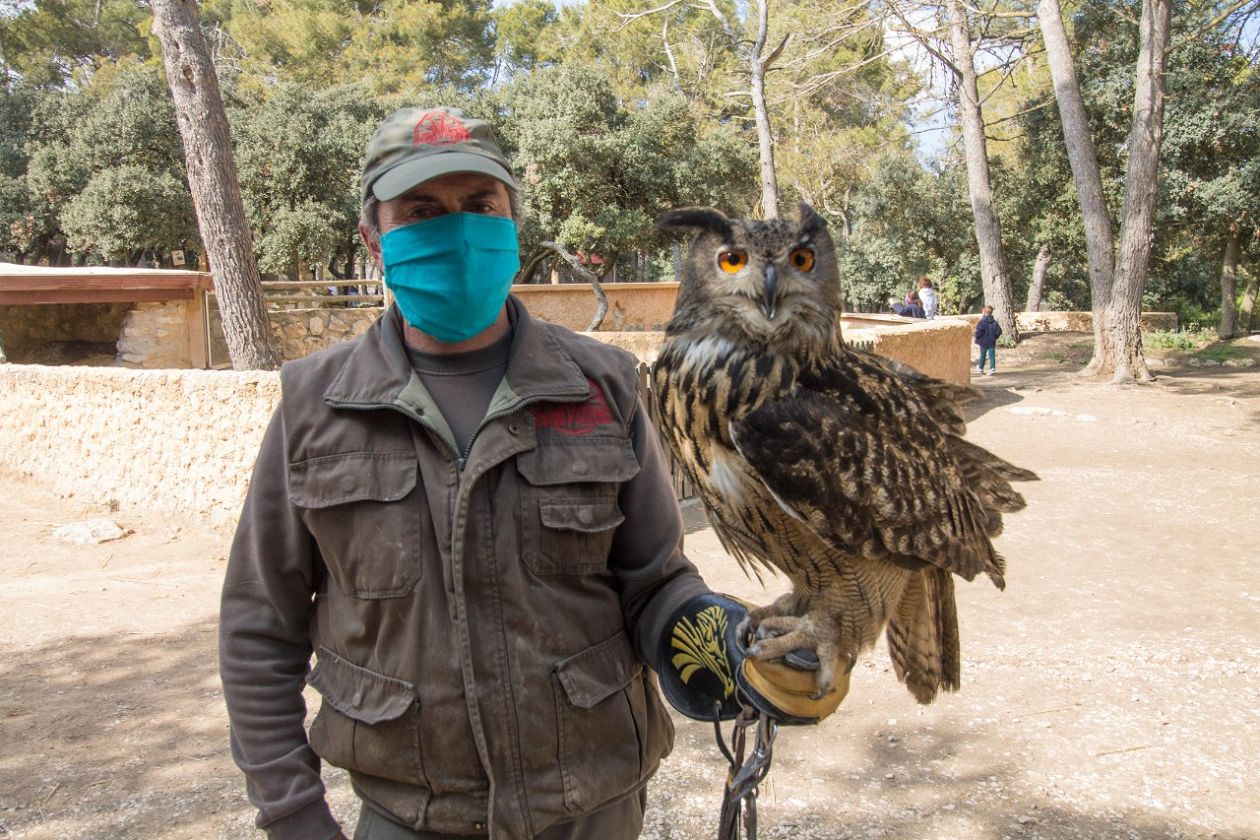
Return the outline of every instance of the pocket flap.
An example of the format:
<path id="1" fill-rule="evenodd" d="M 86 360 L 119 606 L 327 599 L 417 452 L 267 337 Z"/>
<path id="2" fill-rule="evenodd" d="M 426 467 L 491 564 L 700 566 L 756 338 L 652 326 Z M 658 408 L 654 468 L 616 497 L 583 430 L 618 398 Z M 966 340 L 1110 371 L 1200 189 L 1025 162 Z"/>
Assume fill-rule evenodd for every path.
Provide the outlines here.
<path id="1" fill-rule="evenodd" d="M 291 501 L 299 507 L 315 509 L 364 500 L 391 502 L 404 498 L 415 488 L 417 477 L 418 465 L 414 451 L 383 452 L 358 452 L 319 457 L 291 465 L 288 469 L 288 490 Z"/>
<path id="2" fill-rule="evenodd" d="M 325 702 L 342 714 L 368 725 L 396 719 L 405 713 L 417 700 L 416 690 L 411 683 L 382 675 L 354 664 L 321 646 L 318 652 L 316 664 L 307 677 L 307 683 L 319 692 Z"/>
<path id="3" fill-rule="evenodd" d="M 635 476 L 640 468 L 628 439 L 603 437 L 582 439 L 561 443 L 541 442 L 537 448 L 517 455 L 518 470 L 531 485 L 540 486 L 577 482 L 623 482 Z"/>
<path id="4" fill-rule="evenodd" d="M 629 639 L 624 631 L 555 665 L 555 672 L 571 703 L 580 708 L 589 709 L 616 692 L 626 687 L 642 671 L 642 666 L 634 656 Z"/>
<path id="5" fill-rule="evenodd" d="M 573 500 L 545 500 L 540 503 L 540 514 L 543 524 L 552 529 L 564 530 L 587 533 L 598 533 L 615 527 L 624 522 L 624 516 L 617 505 L 615 497 Z"/>

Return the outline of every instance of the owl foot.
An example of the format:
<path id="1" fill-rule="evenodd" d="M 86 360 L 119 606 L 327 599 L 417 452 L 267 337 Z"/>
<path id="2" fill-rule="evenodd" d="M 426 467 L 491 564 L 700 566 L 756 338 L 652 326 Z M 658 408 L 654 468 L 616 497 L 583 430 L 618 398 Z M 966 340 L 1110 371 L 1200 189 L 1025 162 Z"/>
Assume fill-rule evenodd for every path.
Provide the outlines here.
<path id="1" fill-rule="evenodd" d="M 837 620 L 832 615 L 819 612 L 810 612 L 802 616 L 774 615 L 763 618 L 757 622 L 753 631 L 754 642 L 747 652 L 758 660 L 786 659 L 795 667 L 805 666 L 807 658 L 802 656 L 803 651 L 816 654 L 818 690 L 811 699 L 819 700 L 833 689 L 838 669 L 843 668 L 842 673 L 849 673 L 857 659 L 841 647 Z"/>

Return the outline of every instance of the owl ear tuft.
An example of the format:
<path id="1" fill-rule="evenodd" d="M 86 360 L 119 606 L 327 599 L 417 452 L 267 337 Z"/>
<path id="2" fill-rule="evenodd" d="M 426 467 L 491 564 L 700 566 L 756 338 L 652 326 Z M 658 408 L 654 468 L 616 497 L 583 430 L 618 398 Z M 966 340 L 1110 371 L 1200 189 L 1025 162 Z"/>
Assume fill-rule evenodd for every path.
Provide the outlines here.
<path id="1" fill-rule="evenodd" d="M 663 229 L 694 228 L 712 231 L 728 242 L 732 240 L 732 228 L 729 219 L 721 212 L 713 208 L 697 207 L 672 209 L 658 218 L 657 226 Z"/>
<path id="2" fill-rule="evenodd" d="M 804 202 L 799 203 L 799 228 L 803 238 L 808 238 L 818 233 L 827 227 L 827 220 L 815 212 L 810 205 Z"/>

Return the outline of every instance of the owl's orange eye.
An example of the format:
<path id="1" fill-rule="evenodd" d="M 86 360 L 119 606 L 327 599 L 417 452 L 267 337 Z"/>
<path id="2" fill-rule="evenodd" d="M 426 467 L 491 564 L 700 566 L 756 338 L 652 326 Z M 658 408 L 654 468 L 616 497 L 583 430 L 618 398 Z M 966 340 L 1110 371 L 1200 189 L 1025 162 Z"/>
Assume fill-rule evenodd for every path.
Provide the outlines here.
<path id="1" fill-rule="evenodd" d="M 736 273 L 745 267 L 748 263 L 748 257 L 745 251 L 737 250 L 732 250 L 720 253 L 718 259 L 719 265 L 724 272 L 732 274 Z"/>
<path id="2" fill-rule="evenodd" d="M 791 264 L 800 271 L 807 272 L 812 270 L 815 260 L 814 252 L 808 248 L 799 248 L 792 251 L 789 257 Z"/>

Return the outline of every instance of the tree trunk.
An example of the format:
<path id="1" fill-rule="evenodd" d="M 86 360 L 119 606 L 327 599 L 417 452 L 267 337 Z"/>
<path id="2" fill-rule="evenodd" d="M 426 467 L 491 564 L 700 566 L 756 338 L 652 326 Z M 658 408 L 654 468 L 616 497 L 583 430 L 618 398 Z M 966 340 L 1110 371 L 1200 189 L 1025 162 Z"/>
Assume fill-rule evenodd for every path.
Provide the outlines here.
<path id="1" fill-rule="evenodd" d="M 1254 328 L 1254 314 L 1257 295 L 1260 290 L 1260 273 L 1253 272 L 1250 276 L 1239 312 L 1238 326 L 1242 332 L 1250 333 Z"/>
<path id="2" fill-rule="evenodd" d="M 1218 332 L 1219 339 L 1233 338 L 1236 334 L 1236 313 L 1237 271 L 1241 236 L 1238 224 L 1231 224 L 1223 262 L 1220 284 L 1221 288 L 1221 314 Z"/>
<path id="3" fill-rule="evenodd" d="M 215 292 L 221 312 L 224 334 L 232 364 L 235 370 L 278 368 L 281 358 L 266 310 L 257 266 L 252 250 L 251 233 L 246 220 L 220 89 L 200 27 L 196 0 L 152 0 L 153 30 L 160 42 L 184 150 L 188 179 L 201 236 L 214 270 Z"/>
<path id="4" fill-rule="evenodd" d="M 1162 125 L 1171 0 L 1143 0 L 1139 29 L 1140 49 L 1135 81 L 1135 94 L 1126 181 L 1126 192 L 1116 259 L 1113 291 L 1107 306 L 1105 327 L 1110 336 L 1110 358 L 1105 358 L 1099 373 L 1110 374 L 1114 383 L 1152 380 L 1141 350 L 1140 317 L 1142 296 L 1147 282 L 1152 244 L 1159 157 L 1162 143 Z"/>
<path id="5" fill-rule="evenodd" d="M 1048 244 L 1043 244 L 1040 248 L 1036 258 L 1026 301 L 1025 312 L 1035 312 L 1039 311 L 1045 279 L 1052 259 L 1052 250 Z"/>
<path id="6" fill-rule="evenodd" d="M 982 278 L 986 303 L 994 307 L 994 316 L 1002 328 L 1004 334 L 1017 343 L 1019 338 L 1001 239 L 1000 225 L 994 204 L 983 121 L 979 101 L 977 78 L 974 62 L 974 51 L 965 11 L 961 0 L 948 0 L 950 38 L 958 75 L 957 105 L 962 126 L 970 196 L 975 223 L 975 232 L 980 254 Z"/>
<path id="7" fill-rule="evenodd" d="M 1105 200 L 1097 156 L 1089 130 L 1088 120 L 1071 52 L 1068 43 L 1058 0 L 1039 0 L 1038 15 L 1062 124 L 1065 142 L 1082 213 L 1088 258 L 1095 344 L 1093 356 L 1084 373 L 1098 372 L 1108 354 L 1106 349 L 1109 332 L 1105 329 L 1106 309 L 1112 293 L 1114 270 L 1114 246 L 1111 219 Z"/>
<path id="8" fill-rule="evenodd" d="M 760 0 L 758 8 L 758 35 L 749 54 L 752 98 L 759 144 L 760 171 L 762 184 L 762 203 L 765 219 L 778 218 L 778 196 L 777 177 L 773 152 L 773 137 L 769 120 L 765 91 L 765 74 L 769 65 L 783 48 L 783 43 L 768 57 L 762 57 L 768 30 L 768 10 L 769 0 Z"/>

